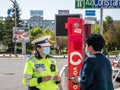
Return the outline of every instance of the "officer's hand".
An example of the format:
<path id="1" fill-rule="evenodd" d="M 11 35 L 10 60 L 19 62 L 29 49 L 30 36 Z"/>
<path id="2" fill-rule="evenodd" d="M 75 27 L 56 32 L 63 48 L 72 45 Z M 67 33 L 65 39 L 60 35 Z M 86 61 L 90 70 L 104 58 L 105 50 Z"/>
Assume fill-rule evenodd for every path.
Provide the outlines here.
<path id="1" fill-rule="evenodd" d="M 75 76 L 73 80 L 72 79 L 72 83 L 76 85 L 80 85 L 80 77 L 79 76 Z"/>
<path id="2" fill-rule="evenodd" d="M 58 81 L 62 81 L 61 80 L 60 76 L 56 75 L 55 77 L 54 75 L 54 80 Z"/>
<path id="3" fill-rule="evenodd" d="M 52 76 L 44 76 L 43 78 L 42 76 L 42 81 L 45 82 L 49 81 L 50 80 Z"/>

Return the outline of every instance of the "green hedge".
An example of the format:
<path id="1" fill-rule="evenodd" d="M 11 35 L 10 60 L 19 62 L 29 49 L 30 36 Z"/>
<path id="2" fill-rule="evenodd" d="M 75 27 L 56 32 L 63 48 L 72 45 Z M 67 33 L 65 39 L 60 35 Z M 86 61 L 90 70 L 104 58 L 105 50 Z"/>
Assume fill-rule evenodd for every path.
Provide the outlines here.
<path id="1" fill-rule="evenodd" d="M 120 50 L 116 50 L 108 52 L 109 55 L 118 55 L 120 52 Z"/>

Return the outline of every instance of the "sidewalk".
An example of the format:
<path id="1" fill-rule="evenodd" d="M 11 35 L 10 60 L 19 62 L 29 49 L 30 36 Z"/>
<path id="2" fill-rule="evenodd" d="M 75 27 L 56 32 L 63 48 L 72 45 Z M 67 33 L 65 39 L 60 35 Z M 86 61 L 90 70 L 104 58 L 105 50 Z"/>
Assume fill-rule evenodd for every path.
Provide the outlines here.
<path id="1" fill-rule="evenodd" d="M 120 90 L 120 88 L 116 88 L 118 89 L 114 89 L 116 90 Z"/>

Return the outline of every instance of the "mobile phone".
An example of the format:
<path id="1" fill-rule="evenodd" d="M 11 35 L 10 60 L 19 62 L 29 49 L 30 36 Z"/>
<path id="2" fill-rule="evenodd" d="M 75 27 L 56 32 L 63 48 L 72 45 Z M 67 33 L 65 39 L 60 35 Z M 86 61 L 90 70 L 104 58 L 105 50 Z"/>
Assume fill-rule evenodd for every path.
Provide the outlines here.
<path id="1" fill-rule="evenodd" d="M 74 76 L 73 76 L 68 79 L 71 80 L 72 80 L 76 77 Z"/>

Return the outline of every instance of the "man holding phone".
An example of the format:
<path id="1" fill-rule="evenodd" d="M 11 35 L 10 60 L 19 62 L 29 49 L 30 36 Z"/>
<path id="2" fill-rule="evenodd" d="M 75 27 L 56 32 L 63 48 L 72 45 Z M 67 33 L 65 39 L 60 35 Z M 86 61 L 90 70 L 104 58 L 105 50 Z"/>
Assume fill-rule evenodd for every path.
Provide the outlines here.
<path id="1" fill-rule="evenodd" d="M 82 67 L 80 77 L 76 76 L 72 79 L 74 85 L 75 84 L 80 85 L 81 89 L 82 90 L 114 90 L 112 80 L 112 69 L 110 61 L 101 53 L 101 51 L 105 44 L 105 42 L 102 36 L 98 34 L 92 34 L 88 36 L 86 40 L 85 50 L 85 54 L 89 57 L 86 58 Z"/>

